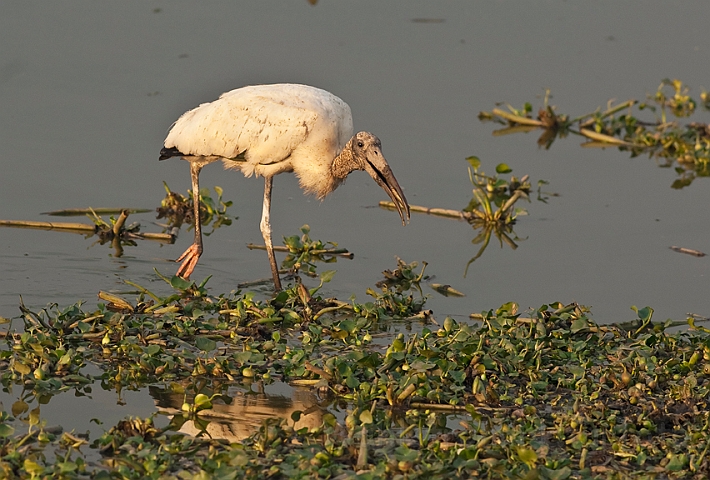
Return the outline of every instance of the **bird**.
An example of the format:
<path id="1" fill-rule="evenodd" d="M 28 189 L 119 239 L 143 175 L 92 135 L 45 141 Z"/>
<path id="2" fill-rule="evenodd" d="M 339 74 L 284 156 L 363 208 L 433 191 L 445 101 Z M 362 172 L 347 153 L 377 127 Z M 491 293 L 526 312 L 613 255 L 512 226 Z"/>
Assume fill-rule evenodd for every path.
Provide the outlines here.
<path id="1" fill-rule="evenodd" d="M 260 227 L 270 263 L 275 291 L 282 289 L 272 244 L 270 216 L 273 176 L 285 172 L 294 172 L 303 191 L 321 200 L 343 183 L 348 175 L 355 170 L 365 170 L 392 200 L 404 225 L 410 220 L 410 208 L 404 194 L 383 154 L 380 138 L 364 130 L 353 135 L 352 113 L 348 104 L 330 92 L 312 86 L 295 84 L 267 84 L 241 87 L 224 93 L 215 101 L 204 103 L 180 116 L 170 128 L 159 156 L 160 161 L 177 156 L 189 162 L 194 206 L 194 242 L 175 262 L 182 262 L 176 275 L 189 279 L 203 251 L 199 205 L 199 173 L 206 164 L 221 160 L 225 168 L 241 171 L 245 177 L 262 176 L 265 183 Z"/>

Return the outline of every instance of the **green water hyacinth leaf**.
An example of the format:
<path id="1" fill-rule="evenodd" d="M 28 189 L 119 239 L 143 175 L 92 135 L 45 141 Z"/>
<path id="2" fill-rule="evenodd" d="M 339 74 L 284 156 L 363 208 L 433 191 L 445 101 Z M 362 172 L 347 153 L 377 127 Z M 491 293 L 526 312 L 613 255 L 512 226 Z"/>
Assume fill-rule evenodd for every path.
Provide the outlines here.
<path id="1" fill-rule="evenodd" d="M 13 416 L 17 417 L 22 414 L 28 411 L 29 410 L 29 406 L 25 401 L 19 400 L 12 404 L 11 411 L 13 415 Z"/>
<path id="2" fill-rule="evenodd" d="M 21 363 L 14 363 L 12 367 L 17 373 L 18 373 L 22 375 L 27 375 L 31 372 L 31 368 L 28 366 Z"/>
<path id="3" fill-rule="evenodd" d="M 25 459 L 23 463 L 23 467 L 26 471 L 32 475 L 32 478 L 39 477 L 45 469 L 41 465 L 36 462 L 29 459 Z"/>
<path id="4" fill-rule="evenodd" d="M 154 345 L 150 345 L 144 350 L 148 355 L 153 356 L 160 352 L 161 351 L 161 347 L 159 345 L 153 344 Z"/>
<path id="5" fill-rule="evenodd" d="M 373 423 L 373 418 L 371 413 L 369 410 L 365 410 L 360 413 L 359 418 L 360 422 L 364 425 L 371 424 Z"/>
<path id="6" fill-rule="evenodd" d="M 582 318 L 575 320 L 572 322 L 571 329 L 572 333 L 577 333 L 589 327 L 589 325 L 586 319 Z"/>
<path id="7" fill-rule="evenodd" d="M 234 360 L 242 364 L 246 363 L 252 358 L 253 352 L 249 351 L 246 351 L 242 352 L 238 352 L 233 354 L 233 356 Z"/>
<path id="8" fill-rule="evenodd" d="M 510 168 L 507 164 L 503 163 L 500 163 L 495 167 L 496 173 L 501 174 L 506 174 L 512 172 L 512 168 Z"/>
<path id="9" fill-rule="evenodd" d="M 552 470 L 552 469 L 541 467 L 545 474 L 544 478 L 548 478 L 550 480 L 566 480 L 572 476 L 572 470 L 567 466 L 560 468 Z"/>
<path id="10" fill-rule="evenodd" d="M 5 438 L 9 437 L 14 434 L 15 429 L 14 428 L 14 427 L 5 423 L 0 423 L 0 438 Z"/>
<path id="11" fill-rule="evenodd" d="M 536 452 L 532 448 L 522 447 L 518 447 L 517 452 L 518 458 L 532 469 L 535 465 L 538 459 Z"/>
<path id="12" fill-rule="evenodd" d="M 40 422 L 40 408 L 38 407 L 30 411 L 29 420 L 29 424 L 32 425 L 38 425 Z"/>
<path id="13" fill-rule="evenodd" d="M 688 457 L 684 454 L 674 454 L 670 456 L 670 460 L 666 466 L 666 469 L 673 472 L 677 472 L 683 470 L 688 464 Z"/>
<path id="14" fill-rule="evenodd" d="M 349 333 L 354 333 L 357 328 L 357 324 L 356 322 L 352 320 L 347 319 L 342 321 L 337 325 L 340 329 L 345 331 Z"/>
<path id="15" fill-rule="evenodd" d="M 436 365 L 436 364 L 430 362 L 426 362 L 418 360 L 415 361 L 410 364 L 410 368 L 415 372 L 421 372 L 429 370 L 437 366 Z"/>
<path id="16" fill-rule="evenodd" d="M 481 160 L 476 156 L 470 156 L 466 158 L 466 160 L 471 166 L 474 170 L 476 170 L 480 167 L 481 163 Z"/>
<path id="17" fill-rule="evenodd" d="M 572 373 L 576 379 L 580 379 L 584 377 L 586 371 L 583 367 L 576 365 L 571 365 L 569 368 L 570 373 Z"/>
<path id="18" fill-rule="evenodd" d="M 212 403 L 211 398 L 206 395 L 202 394 L 198 394 L 195 396 L 194 403 L 198 410 L 206 409 L 212 407 Z"/>
<path id="19" fill-rule="evenodd" d="M 207 337 L 201 336 L 195 337 L 195 344 L 199 349 L 203 351 L 208 352 L 215 350 L 218 344 L 213 340 Z"/>
<path id="20" fill-rule="evenodd" d="M 192 282 L 176 275 L 174 275 L 170 280 L 170 285 L 174 288 L 180 290 L 186 290 L 192 286 Z"/>
<path id="21" fill-rule="evenodd" d="M 643 308 L 639 309 L 635 306 L 632 306 L 631 309 L 635 311 L 640 319 L 645 322 L 646 322 L 650 321 L 654 311 L 653 308 L 649 307 L 648 306 Z"/>
<path id="22" fill-rule="evenodd" d="M 320 279 L 322 283 L 327 283 L 331 281 L 334 276 L 337 272 L 336 270 L 327 270 L 329 271 L 325 271 L 320 274 Z"/>

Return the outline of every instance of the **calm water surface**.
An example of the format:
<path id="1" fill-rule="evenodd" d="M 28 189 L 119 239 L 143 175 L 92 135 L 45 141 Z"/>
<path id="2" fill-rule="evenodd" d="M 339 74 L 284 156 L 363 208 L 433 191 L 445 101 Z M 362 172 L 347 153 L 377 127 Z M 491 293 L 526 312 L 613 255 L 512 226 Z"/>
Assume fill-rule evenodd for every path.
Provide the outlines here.
<path id="1" fill-rule="evenodd" d="M 49 220 L 40 214 L 52 209 L 96 207 L 156 207 L 164 194 L 162 182 L 183 193 L 189 188 L 188 165 L 181 161 L 156 161 L 168 127 L 183 111 L 245 84 L 290 82 L 311 84 L 332 91 L 352 106 L 356 130 L 371 130 L 382 139 L 384 152 L 411 204 L 460 210 L 472 198 L 465 157 L 476 154 L 490 173 L 500 161 L 509 164 L 516 174 L 549 181 L 547 190 L 561 195 L 545 204 L 533 201 L 514 229 L 521 240 L 515 250 L 492 243 L 464 278 L 465 263 L 476 254 L 475 231 L 465 223 L 416 214 L 404 229 L 396 213 L 375 207 L 386 195 L 365 173 L 356 173 L 324 203 L 302 195 L 293 176 L 276 177 L 272 217 L 275 238 L 298 233 L 300 225 L 310 224 L 313 238 L 336 242 L 355 253 L 355 260 L 336 263 L 338 273 L 324 293 L 366 302 L 365 290 L 381 278 L 382 269 L 396 267 L 395 257 L 430 263 L 427 272 L 466 294 L 464 299 L 446 299 L 433 293 L 428 305 L 438 318 L 466 315 L 516 300 L 523 309 L 554 301 L 588 304 L 599 323 L 633 319 L 632 305 L 654 307 L 657 319 L 683 318 L 687 311 L 710 315 L 707 299 L 707 260 L 674 253 L 667 248 L 676 245 L 708 251 L 710 187 L 703 179 L 680 191 L 670 189 L 675 174 L 645 158 L 632 159 L 616 150 L 582 150 L 576 138 L 556 142 L 549 151 L 536 148 L 536 134 L 495 138 L 492 124 L 480 124 L 476 115 L 502 101 L 518 106 L 527 100 L 539 105 L 546 87 L 561 112 L 577 115 L 605 106 L 608 99 L 644 98 L 665 78 L 682 78 L 697 99 L 702 87 L 709 88 L 710 47 L 706 35 L 707 4 L 701 1 L 667 2 L 359 2 L 355 5 L 326 2 L 212 2 L 208 6 L 191 2 L 131 1 L 109 4 L 84 1 L 61 5 L 51 2 L 6 2 L 0 5 L 0 136 L 3 169 L 0 178 L 0 219 Z M 54 301 L 64 306 L 82 299 L 94 306 L 98 290 L 125 290 L 125 278 L 167 294 L 153 268 L 169 275 L 176 270 L 173 260 L 192 242 L 186 231 L 174 246 L 143 242 L 117 259 L 110 248 L 75 234 L 0 228 L 0 316 L 17 316 L 19 296 L 33 309 Z M 209 284 L 215 293 L 230 291 L 240 282 L 270 275 L 265 253 L 245 248 L 246 243 L 262 243 L 259 227 L 263 183 L 212 165 L 203 170 L 202 186 L 221 185 L 238 221 L 205 239 L 206 249 L 193 277 L 213 276 Z M 147 415 L 155 409 L 153 401 L 144 393 L 132 395 L 116 414 Z M 90 428 L 84 405 L 67 427 Z M 152 214 L 132 216 L 149 231 L 158 231 Z M 61 396 L 42 412 L 64 411 Z M 115 403 L 106 392 L 93 396 L 98 403 Z"/>

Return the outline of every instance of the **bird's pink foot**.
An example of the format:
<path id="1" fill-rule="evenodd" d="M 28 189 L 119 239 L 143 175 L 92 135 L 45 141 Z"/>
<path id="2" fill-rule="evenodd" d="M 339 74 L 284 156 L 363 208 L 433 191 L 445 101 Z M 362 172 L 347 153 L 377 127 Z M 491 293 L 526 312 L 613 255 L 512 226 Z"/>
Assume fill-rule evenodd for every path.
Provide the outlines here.
<path id="1" fill-rule="evenodd" d="M 183 262 L 177 271 L 176 275 L 186 279 L 189 279 L 197 263 L 202 252 L 201 247 L 193 243 L 175 262 Z"/>

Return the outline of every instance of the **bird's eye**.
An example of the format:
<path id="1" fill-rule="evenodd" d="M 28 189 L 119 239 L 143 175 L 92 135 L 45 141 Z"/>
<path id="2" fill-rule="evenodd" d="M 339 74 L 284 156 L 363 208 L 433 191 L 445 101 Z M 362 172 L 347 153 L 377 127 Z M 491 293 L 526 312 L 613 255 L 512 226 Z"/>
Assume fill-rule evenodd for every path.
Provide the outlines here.
<path id="1" fill-rule="evenodd" d="M 358 141 L 357 145 L 361 148 L 364 147 L 364 143 L 362 141 Z"/>

